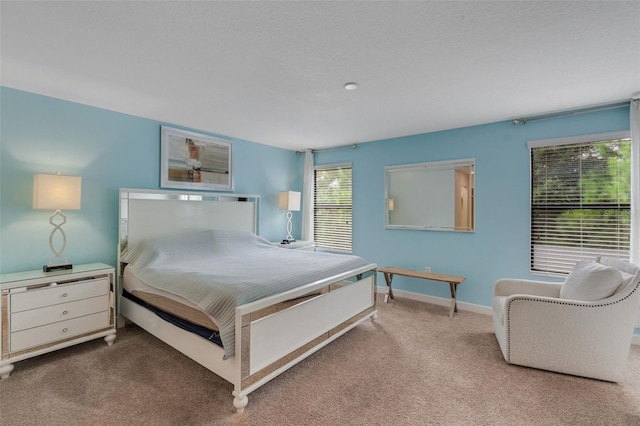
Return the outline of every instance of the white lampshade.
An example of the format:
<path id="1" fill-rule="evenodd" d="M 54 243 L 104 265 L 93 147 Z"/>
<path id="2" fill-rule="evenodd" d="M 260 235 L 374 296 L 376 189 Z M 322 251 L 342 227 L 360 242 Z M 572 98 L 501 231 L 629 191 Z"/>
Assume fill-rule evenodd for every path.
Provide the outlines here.
<path id="1" fill-rule="evenodd" d="M 300 196 L 301 196 L 300 192 L 292 191 L 284 191 L 279 193 L 279 209 L 283 210 L 294 211 L 300 211 Z"/>
<path id="2" fill-rule="evenodd" d="M 33 193 L 33 209 L 61 210 L 79 210 L 81 206 L 81 176 L 68 176 L 56 174 L 37 174 L 34 176 Z"/>

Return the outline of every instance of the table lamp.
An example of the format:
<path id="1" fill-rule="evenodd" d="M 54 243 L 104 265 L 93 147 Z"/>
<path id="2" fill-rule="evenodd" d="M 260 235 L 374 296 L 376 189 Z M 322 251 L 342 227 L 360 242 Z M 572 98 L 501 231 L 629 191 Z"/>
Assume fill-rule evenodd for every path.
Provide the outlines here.
<path id="1" fill-rule="evenodd" d="M 300 211 L 300 192 L 292 191 L 282 191 L 279 195 L 279 208 L 282 210 L 287 210 L 287 237 L 282 242 L 282 244 L 286 244 L 297 241 L 292 237 L 292 211 Z"/>
<path id="2" fill-rule="evenodd" d="M 50 216 L 50 223 L 54 228 L 51 233 L 49 239 L 49 244 L 54 256 L 49 260 L 48 264 L 43 266 L 43 271 L 48 272 L 60 270 L 72 269 L 72 266 L 62 254 L 66 246 L 66 236 L 62 228 L 66 221 L 66 217 L 60 210 L 79 210 L 81 205 L 81 176 L 67 176 L 59 174 L 37 174 L 34 176 L 33 193 L 33 209 L 55 210 L 54 214 Z M 53 239 L 56 232 L 60 232 L 62 239 L 62 244 L 60 249 L 57 251 L 53 244 Z M 57 219 L 61 223 L 55 223 Z"/>

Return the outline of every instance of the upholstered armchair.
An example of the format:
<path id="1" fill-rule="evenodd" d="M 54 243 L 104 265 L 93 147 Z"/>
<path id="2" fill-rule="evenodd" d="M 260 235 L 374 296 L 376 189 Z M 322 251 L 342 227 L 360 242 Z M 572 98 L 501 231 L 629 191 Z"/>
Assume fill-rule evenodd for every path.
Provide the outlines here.
<path id="1" fill-rule="evenodd" d="M 640 268 L 634 264 L 611 258 L 599 258 L 595 262 L 579 261 L 563 283 L 553 283 L 514 279 L 501 279 L 494 284 L 493 311 L 493 328 L 504 358 L 509 363 L 569 374 L 616 382 L 620 380 L 628 356 L 640 302 Z"/>

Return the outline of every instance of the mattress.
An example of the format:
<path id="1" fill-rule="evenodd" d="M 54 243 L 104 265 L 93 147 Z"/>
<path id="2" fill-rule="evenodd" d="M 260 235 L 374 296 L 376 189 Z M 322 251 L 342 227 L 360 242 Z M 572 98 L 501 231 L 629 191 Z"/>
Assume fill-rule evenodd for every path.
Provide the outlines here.
<path id="1" fill-rule="evenodd" d="M 220 335 L 220 333 L 198 325 L 193 324 L 188 321 L 171 314 L 155 307 L 138 298 L 124 289 L 122 289 L 122 298 L 128 299 L 132 302 L 150 311 L 155 314 L 160 318 L 175 326 L 199 336 L 213 343 L 222 348 L 224 348 Z"/>
<path id="2" fill-rule="evenodd" d="M 123 288 L 132 295 L 150 305 L 174 316 L 210 330 L 218 332 L 219 328 L 211 317 L 199 307 L 195 304 L 184 298 L 149 286 L 132 273 L 125 267 L 123 278 Z"/>
<path id="3" fill-rule="evenodd" d="M 219 333 L 219 329 L 214 320 L 198 306 L 184 298 L 149 286 L 142 281 L 134 274 L 127 271 L 125 266 L 123 277 L 124 296 L 147 308 L 151 307 L 154 312 L 160 311 L 170 316 L 159 315 L 164 319 L 180 327 L 213 341 L 221 347 L 222 344 L 206 336 L 203 330 L 192 329 L 189 324 L 196 325 L 212 332 Z M 282 302 L 261 310 L 259 314 L 253 316 L 254 321 L 315 297 L 327 291 L 326 287 L 321 291 Z M 189 323 L 184 325 L 170 317 L 176 317 Z M 126 293 L 135 297 L 129 297 Z"/>

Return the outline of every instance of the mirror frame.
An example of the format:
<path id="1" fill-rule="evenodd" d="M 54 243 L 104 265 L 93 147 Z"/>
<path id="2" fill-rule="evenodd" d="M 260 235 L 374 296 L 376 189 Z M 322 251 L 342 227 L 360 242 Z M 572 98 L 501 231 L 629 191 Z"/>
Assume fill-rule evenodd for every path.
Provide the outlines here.
<path id="1" fill-rule="evenodd" d="M 475 158 L 455 160 L 431 162 L 402 165 L 389 166 L 385 166 L 385 228 L 390 229 L 426 230 L 441 231 L 466 232 L 475 232 Z M 392 221 L 392 213 L 396 207 L 396 198 L 391 192 L 391 178 L 394 174 L 403 173 L 418 173 L 423 170 L 426 171 L 453 171 L 465 167 L 469 169 L 468 214 L 470 226 L 466 227 L 455 227 L 455 205 L 452 207 L 454 216 L 453 220 L 454 226 L 443 225 L 439 226 L 418 223 L 414 224 L 409 223 L 399 224 Z M 447 202 L 453 201 L 455 203 L 456 195 L 456 191 L 454 187 L 454 195 Z M 453 185 L 455 185 L 455 173 Z"/>

